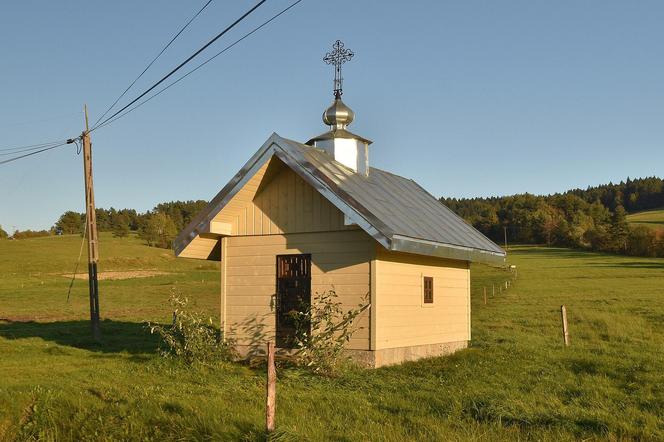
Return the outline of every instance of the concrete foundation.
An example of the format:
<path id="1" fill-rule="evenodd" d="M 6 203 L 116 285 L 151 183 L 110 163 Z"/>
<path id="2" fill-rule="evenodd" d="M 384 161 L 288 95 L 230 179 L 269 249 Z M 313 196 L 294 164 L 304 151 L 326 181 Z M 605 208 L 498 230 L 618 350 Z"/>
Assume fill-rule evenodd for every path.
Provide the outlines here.
<path id="1" fill-rule="evenodd" d="M 376 368 L 384 366 L 399 364 L 408 361 L 414 361 L 420 359 L 448 355 L 460 350 L 468 347 L 468 341 L 458 341 L 456 342 L 431 344 L 403 347 L 382 349 L 370 351 L 356 350 L 350 350 L 348 351 L 352 358 L 361 365 L 368 368 Z"/>
<path id="2" fill-rule="evenodd" d="M 457 351 L 468 347 L 468 341 L 458 341 L 456 342 L 431 344 L 374 350 L 347 350 L 348 355 L 357 363 L 361 366 L 367 368 L 376 368 L 384 366 L 394 365 L 409 361 L 413 361 L 425 358 L 442 356 L 451 354 Z M 243 345 L 239 345 L 235 347 L 239 354 L 240 359 L 250 359 L 256 357 L 264 357 L 266 349 L 262 347 Z M 292 354 L 293 350 L 276 348 L 276 354 L 286 357 Z"/>

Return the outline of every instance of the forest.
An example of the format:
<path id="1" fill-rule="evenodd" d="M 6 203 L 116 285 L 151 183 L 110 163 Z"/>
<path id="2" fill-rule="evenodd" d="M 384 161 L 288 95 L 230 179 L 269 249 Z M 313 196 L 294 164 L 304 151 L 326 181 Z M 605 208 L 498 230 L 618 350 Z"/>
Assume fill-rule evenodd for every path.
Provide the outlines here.
<path id="1" fill-rule="evenodd" d="M 655 256 L 664 257 L 664 231 L 641 226 L 631 226 L 625 217 L 631 213 L 664 207 L 664 180 L 657 177 L 647 177 L 580 189 L 575 189 L 560 193 L 542 196 L 526 193 L 509 196 L 465 199 L 443 198 L 439 200 L 484 234 L 499 244 L 504 244 L 505 238 L 510 243 L 551 245 L 638 256 Z M 109 231 L 119 238 L 135 232 L 151 246 L 169 248 L 177 235 L 207 203 L 203 200 L 166 202 L 159 204 L 151 210 L 139 214 L 135 209 L 96 209 L 98 231 Z M 15 239 L 56 234 L 79 234 L 83 232 L 85 221 L 85 214 L 67 210 L 50 230 L 34 231 L 16 231 L 11 236 Z M 0 239 L 7 238 L 9 234 L 0 228 Z"/>
<path id="2" fill-rule="evenodd" d="M 167 202 L 159 204 L 151 210 L 141 213 L 133 209 L 111 209 L 97 208 L 95 212 L 98 231 L 103 232 L 112 232 L 115 237 L 124 237 L 135 231 L 140 238 L 144 239 L 148 245 L 156 247 L 170 248 L 176 236 L 207 203 L 205 200 Z M 14 239 L 21 239 L 52 235 L 75 234 L 83 234 L 85 226 L 85 214 L 72 211 L 67 211 L 61 215 L 56 223 L 51 229 L 36 231 L 32 230 L 16 231 L 10 236 Z M 0 239 L 8 238 L 9 234 L 0 228 Z"/>
<path id="3" fill-rule="evenodd" d="M 499 244 L 503 244 L 506 236 L 508 243 L 535 244 L 544 244 L 639 256 L 664 256 L 664 232 L 643 226 L 630 226 L 626 219 L 627 214 L 664 207 L 664 180 L 656 177 L 629 179 L 617 184 L 610 183 L 585 189 L 575 189 L 551 195 L 539 196 L 528 193 L 499 197 L 460 199 L 454 198 L 440 198 L 442 202 L 484 234 Z"/>

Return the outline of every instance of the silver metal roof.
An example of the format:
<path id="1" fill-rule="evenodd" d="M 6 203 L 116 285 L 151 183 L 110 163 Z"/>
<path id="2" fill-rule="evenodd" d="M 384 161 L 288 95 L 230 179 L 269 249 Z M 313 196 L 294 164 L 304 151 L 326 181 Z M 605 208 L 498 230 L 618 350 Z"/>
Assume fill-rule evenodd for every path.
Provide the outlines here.
<path id="1" fill-rule="evenodd" d="M 323 150 L 283 138 L 274 133 L 263 146 L 244 167 L 176 239 L 174 247 L 178 255 L 196 235 L 209 232 L 209 224 L 212 219 L 258 169 L 273 156 L 277 157 L 316 189 L 349 218 L 389 250 L 499 265 L 504 263 L 505 253 L 502 249 L 454 213 L 412 180 L 372 167 L 367 177 L 356 173 L 347 167 L 335 161 Z"/>

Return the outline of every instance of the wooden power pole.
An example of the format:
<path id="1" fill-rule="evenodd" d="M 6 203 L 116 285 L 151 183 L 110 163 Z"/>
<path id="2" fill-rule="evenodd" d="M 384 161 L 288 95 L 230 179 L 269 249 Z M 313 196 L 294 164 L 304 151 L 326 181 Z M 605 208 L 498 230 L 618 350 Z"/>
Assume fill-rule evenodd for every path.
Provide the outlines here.
<path id="1" fill-rule="evenodd" d="M 86 210 L 86 226 L 88 250 L 88 260 L 90 311 L 91 325 L 93 337 L 98 342 L 101 337 L 100 325 L 99 302 L 98 284 L 97 267 L 99 258 L 98 245 L 98 239 L 94 198 L 94 192 L 92 166 L 92 146 L 90 138 L 87 108 L 87 104 L 84 108 L 85 112 L 85 131 L 81 134 L 83 156 L 85 188 Z"/>

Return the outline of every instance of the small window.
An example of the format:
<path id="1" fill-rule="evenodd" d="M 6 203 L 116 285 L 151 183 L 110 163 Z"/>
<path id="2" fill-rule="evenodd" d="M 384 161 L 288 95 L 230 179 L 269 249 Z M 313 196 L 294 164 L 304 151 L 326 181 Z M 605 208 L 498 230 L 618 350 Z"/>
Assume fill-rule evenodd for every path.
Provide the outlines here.
<path id="1" fill-rule="evenodd" d="M 425 276 L 423 279 L 423 291 L 424 289 L 423 298 L 423 302 L 426 304 L 433 304 L 434 300 L 433 277 L 429 277 Z"/>

